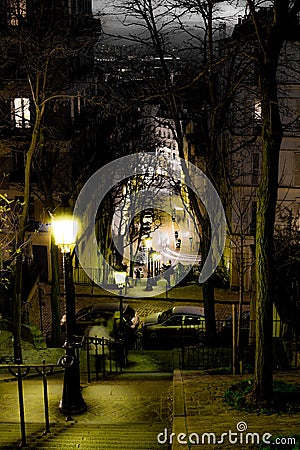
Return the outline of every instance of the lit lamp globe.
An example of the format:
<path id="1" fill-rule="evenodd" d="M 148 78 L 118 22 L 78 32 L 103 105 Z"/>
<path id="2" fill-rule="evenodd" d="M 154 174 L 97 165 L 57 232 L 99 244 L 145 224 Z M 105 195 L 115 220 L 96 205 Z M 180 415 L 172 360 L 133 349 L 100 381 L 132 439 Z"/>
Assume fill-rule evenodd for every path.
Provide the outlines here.
<path id="1" fill-rule="evenodd" d="M 59 216 L 54 216 L 52 220 L 52 227 L 56 245 L 58 245 L 63 253 L 70 252 L 71 247 L 75 244 L 78 229 L 78 225 L 77 221 L 72 217 L 74 216 L 64 214 Z"/>
<path id="2" fill-rule="evenodd" d="M 125 284 L 127 274 L 126 271 L 115 271 L 114 273 L 115 281 L 119 288 L 123 288 Z"/>
<path id="3" fill-rule="evenodd" d="M 148 251 L 149 250 L 150 250 L 152 246 L 152 239 L 151 237 L 147 237 L 144 241 L 145 245 Z"/>
<path id="4" fill-rule="evenodd" d="M 115 281 L 119 289 L 119 295 L 120 299 L 119 308 L 120 321 L 119 330 L 119 337 L 122 338 L 123 324 L 123 288 L 126 282 L 127 271 L 115 271 L 114 273 Z"/>

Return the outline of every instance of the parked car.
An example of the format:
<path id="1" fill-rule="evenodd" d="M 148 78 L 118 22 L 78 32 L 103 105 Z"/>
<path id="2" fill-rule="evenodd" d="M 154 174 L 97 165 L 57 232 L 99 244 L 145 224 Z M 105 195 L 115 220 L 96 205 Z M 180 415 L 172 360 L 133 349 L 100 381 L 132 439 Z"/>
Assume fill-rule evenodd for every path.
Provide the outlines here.
<path id="1" fill-rule="evenodd" d="M 204 309 L 201 307 L 182 305 L 184 306 L 176 306 L 165 311 L 153 314 L 145 318 L 142 324 L 142 344 L 144 348 L 148 348 L 160 346 L 171 348 L 200 343 L 205 339 L 205 326 Z"/>
<path id="2" fill-rule="evenodd" d="M 114 329 L 114 320 L 120 312 L 120 305 L 116 302 L 111 302 L 107 303 L 99 303 L 81 308 L 76 314 L 76 324 L 75 335 L 82 336 L 89 333 L 90 328 L 96 325 L 100 325 L 106 328 L 110 336 L 113 337 Z M 136 332 L 139 324 L 139 318 L 137 312 L 132 307 L 127 304 L 123 304 L 123 319 L 127 329 L 129 329 L 134 333 Z M 61 319 L 61 328 L 63 334 L 66 330 L 66 315 L 64 314 Z"/>

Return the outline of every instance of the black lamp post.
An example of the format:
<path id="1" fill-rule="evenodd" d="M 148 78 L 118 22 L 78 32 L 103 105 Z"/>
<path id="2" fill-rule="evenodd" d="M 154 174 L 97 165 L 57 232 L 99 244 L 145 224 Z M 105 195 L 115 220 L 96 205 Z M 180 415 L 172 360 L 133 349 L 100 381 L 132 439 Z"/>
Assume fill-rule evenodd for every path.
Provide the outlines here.
<path id="1" fill-rule="evenodd" d="M 64 344 L 65 351 L 65 355 L 61 358 L 61 362 L 65 369 L 64 374 L 63 390 L 62 397 L 59 404 L 59 408 L 62 413 L 66 414 L 69 420 L 72 414 L 80 414 L 86 411 L 87 407 L 81 392 L 79 362 L 76 356 L 76 345 L 74 334 L 76 322 L 75 311 L 75 291 L 72 278 L 71 255 L 71 247 L 74 245 L 76 237 L 76 223 L 71 215 L 69 218 L 66 213 L 60 217 L 53 217 L 52 226 L 56 244 L 61 248 L 63 260 L 64 289 L 66 309 L 66 340 Z"/>
<path id="2" fill-rule="evenodd" d="M 126 271 L 115 271 L 114 273 L 115 281 L 118 286 L 119 290 L 120 306 L 119 305 L 120 319 L 120 325 L 122 328 L 123 318 L 123 289 L 125 285 L 126 287 L 126 279 L 127 275 Z M 125 294 L 126 296 L 126 291 Z"/>
<path id="3" fill-rule="evenodd" d="M 152 291 L 153 289 L 152 285 L 150 281 L 151 274 L 151 270 L 150 263 L 151 265 L 150 258 L 150 253 L 152 246 L 152 241 L 151 237 L 149 237 L 145 239 L 145 243 L 147 250 L 147 279 L 145 291 Z"/>

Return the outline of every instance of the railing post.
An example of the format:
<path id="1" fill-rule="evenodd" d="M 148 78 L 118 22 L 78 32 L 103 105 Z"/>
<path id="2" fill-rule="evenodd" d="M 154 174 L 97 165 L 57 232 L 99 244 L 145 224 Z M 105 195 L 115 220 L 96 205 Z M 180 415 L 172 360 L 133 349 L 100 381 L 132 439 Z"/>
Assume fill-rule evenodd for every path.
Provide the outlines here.
<path id="1" fill-rule="evenodd" d="M 88 383 L 91 383 L 91 376 L 90 359 L 90 346 L 89 348 L 90 341 L 88 337 L 89 336 L 85 336 L 85 341 L 87 352 L 87 365 L 88 379 Z"/>
<path id="2" fill-rule="evenodd" d="M 45 430 L 43 434 L 44 435 L 45 435 L 50 432 L 49 412 L 48 396 L 47 377 L 47 373 L 45 365 L 45 360 L 43 360 L 43 365 L 42 370 L 39 370 L 39 368 L 36 368 L 37 372 L 42 375 L 43 384 L 44 404 L 45 425 Z M 49 373 L 51 373 L 53 369 L 54 368 L 52 368 Z"/>
<path id="3" fill-rule="evenodd" d="M 0 365 L 8 369 L 9 373 L 17 379 L 18 392 L 19 406 L 20 424 L 21 432 L 21 442 L 20 447 L 26 447 L 27 445 L 24 406 L 23 383 L 23 379 L 27 376 L 30 371 L 30 368 L 35 368 L 38 373 L 43 377 L 44 406 L 44 408 L 46 429 L 42 435 L 46 435 L 50 430 L 49 413 L 48 398 L 47 379 L 47 375 L 53 372 L 54 367 L 59 364 L 46 364 L 44 359 L 42 365 L 31 364 L 33 365 L 24 365 L 20 364 L 16 365 Z"/>
<path id="4" fill-rule="evenodd" d="M 105 367 L 105 340 L 103 337 L 101 340 L 101 347 L 102 353 L 101 357 L 102 367 L 103 378 L 105 378 L 105 372 L 106 374 Z"/>
<path id="5" fill-rule="evenodd" d="M 95 336 L 96 340 L 95 338 L 95 364 L 96 378 L 97 382 L 99 380 L 98 373 L 98 343 L 97 336 Z"/>
<path id="6" fill-rule="evenodd" d="M 22 378 L 26 376 L 31 368 L 27 367 L 26 368 L 25 370 L 22 374 L 20 364 L 17 368 L 17 372 L 14 371 L 12 367 L 8 367 L 9 372 L 14 376 L 17 378 L 18 389 L 19 407 L 20 418 L 21 436 L 21 444 L 22 446 L 26 446 L 26 436 L 25 419 L 24 408 L 23 389 Z"/>
<path id="7" fill-rule="evenodd" d="M 232 374 L 235 375 L 236 375 L 237 370 L 237 358 L 236 349 L 237 351 L 236 344 L 236 304 L 232 304 Z"/>
<path id="8" fill-rule="evenodd" d="M 22 446 L 26 446 L 26 434 L 25 423 L 24 406 L 23 391 L 23 387 L 21 369 L 22 368 L 18 367 L 17 374 L 18 386 L 19 406 L 20 416 L 21 436 L 22 442 Z"/>

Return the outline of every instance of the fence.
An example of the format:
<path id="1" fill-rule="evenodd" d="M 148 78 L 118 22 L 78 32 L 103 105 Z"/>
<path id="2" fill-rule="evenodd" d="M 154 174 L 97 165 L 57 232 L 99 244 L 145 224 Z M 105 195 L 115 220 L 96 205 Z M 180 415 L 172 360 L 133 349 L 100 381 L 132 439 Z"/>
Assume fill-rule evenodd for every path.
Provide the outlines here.
<path id="1" fill-rule="evenodd" d="M 233 324 L 230 319 L 226 321 L 217 321 L 217 338 L 213 345 L 209 345 L 203 338 L 205 332 L 202 325 L 198 328 L 198 333 L 200 337 L 199 342 L 189 345 L 183 345 L 175 350 L 175 360 L 181 369 L 190 369 L 231 368 L 233 364 L 234 351 L 236 350 L 233 340 Z M 300 342 L 299 335 L 292 332 L 290 327 L 286 324 L 279 320 L 273 320 L 273 358 L 274 368 L 300 368 Z M 240 348 L 238 357 L 238 361 L 241 371 L 248 372 L 253 372 L 255 353 L 255 321 L 249 321 L 249 314 L 243 318 L 241 323 L 240 338 Z"/>
<path id="2" fill-rule="evenodd" d="M 123 341 L 117 341 L 106 339 L 102 337 L 98 337 L 84 336 L 82 341 L 83 347 L 83 352 L 81 349 L 81 372 L 83 372 L 85 367 L 86 367 L 88 383 L 90 383 L 94 372 L 96 380 L 98 380 L 100 373 L 104 379 L 104 377 L 109 374 L 122 372 L 122 368 L 126 365 L 127 359 L 126 350 Z"/>

